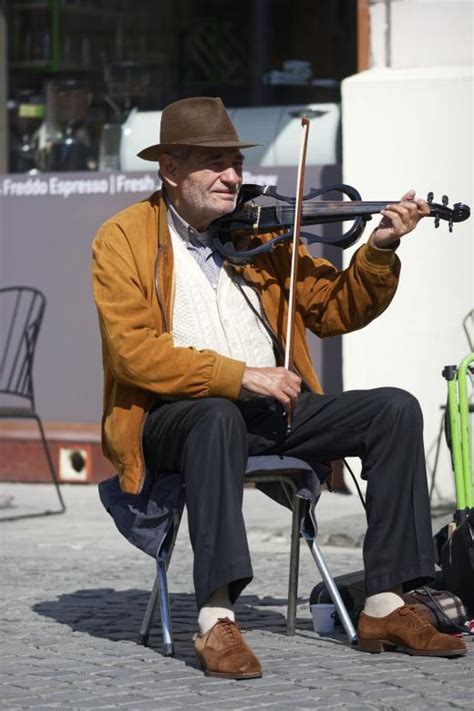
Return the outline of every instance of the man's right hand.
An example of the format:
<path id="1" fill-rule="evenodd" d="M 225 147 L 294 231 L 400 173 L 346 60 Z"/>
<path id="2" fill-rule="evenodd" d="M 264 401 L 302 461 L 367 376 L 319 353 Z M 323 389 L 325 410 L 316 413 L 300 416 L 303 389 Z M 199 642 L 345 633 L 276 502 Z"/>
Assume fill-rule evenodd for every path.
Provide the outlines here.
<path id="1" fill-rule="evenodd" d="M 301 390 L 301 377 L 283 367 L 246 367 L 242 379 L 242 388 L 252 393 L 263 396 L 274 398 L 280 402 L 287 411 L 290 407 L 294 407 Z"/>

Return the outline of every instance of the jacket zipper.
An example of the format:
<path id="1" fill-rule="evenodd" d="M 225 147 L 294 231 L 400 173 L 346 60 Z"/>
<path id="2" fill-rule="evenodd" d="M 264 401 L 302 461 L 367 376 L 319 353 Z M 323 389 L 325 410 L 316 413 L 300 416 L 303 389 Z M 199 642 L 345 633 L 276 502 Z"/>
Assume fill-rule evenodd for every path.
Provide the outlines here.
<path id="1" fill-rule="evenodd" d="M 160 252 L 166 247 L 163 245 L 158 247 L 155 258 L 154 267 L 154 282 L 155 290 L 160 310 L 162 321 L 163 330 L 168 333 L 168 322 L 160 289 L 158 279 L 158 265 Z M 142 475 L 139 488 L 139 492 L 140 494 L 143 490 L 146 474 L 146 469 L 145 458 L 143 448 L 143 434 L 147 418 L 149 413 L 145 410 L 141 423 L 139 435 L 140 452 L 142 465 Z"/>

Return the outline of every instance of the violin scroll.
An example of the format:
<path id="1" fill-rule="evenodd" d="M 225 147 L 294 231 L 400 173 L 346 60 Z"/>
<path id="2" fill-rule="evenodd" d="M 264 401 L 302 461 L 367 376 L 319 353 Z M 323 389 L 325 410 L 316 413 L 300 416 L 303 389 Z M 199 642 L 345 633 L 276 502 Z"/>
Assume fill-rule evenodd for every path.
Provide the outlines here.
<path id="1" fill-rule="evenodd" d="M 434 197 L 433 192 L 429 192 L 427 196 L 427 201 L 430 207 L 430 216 L 434 218 L 434 224 L 435 228 L 439 227 L 441 219 L 448 221 L 449 232 L 453 232 L 453 223 L 465 221 L 470 215 L 470 207 L 462 203 L 455 203 L 452 209 L 448 207 L 449 199 L 447 195 L 443 195 L 442 198 L 441 204 L 433 203 Z"/>

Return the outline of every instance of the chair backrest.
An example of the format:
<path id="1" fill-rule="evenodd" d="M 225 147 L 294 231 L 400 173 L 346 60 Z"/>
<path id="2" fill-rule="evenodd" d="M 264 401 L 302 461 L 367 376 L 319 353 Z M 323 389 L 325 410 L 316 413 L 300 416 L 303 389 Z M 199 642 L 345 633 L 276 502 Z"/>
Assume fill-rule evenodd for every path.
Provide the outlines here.
<path id="1" fill-rule="evenodd" d="M 46 305 L 45 296 L 38 289 L 23 287 L 9 287 L 0 289 L 0 394 L 12 395 L 28 399 L 34 409 L 33 366 L 36 344 Z"/>

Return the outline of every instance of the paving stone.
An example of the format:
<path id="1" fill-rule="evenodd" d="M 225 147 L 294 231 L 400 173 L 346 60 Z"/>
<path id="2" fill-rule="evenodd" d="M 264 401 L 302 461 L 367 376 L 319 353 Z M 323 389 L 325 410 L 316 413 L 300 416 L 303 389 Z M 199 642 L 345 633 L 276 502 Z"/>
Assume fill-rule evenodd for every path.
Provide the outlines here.
<path id="1" fill-rule="evenodd" d="M 136 642 L 154 576 L 153 561 L 131 547 L 119 535 L 99 503 L 95 487 L 64 488 L 68 509 L 66 515 L 2 525 L 2 594 L 4 642 L 0 653 L 0 707 L 12 711 L 58 709 L 72 711 L 111 709 L 233 711 L 280 711 L 330 709 L 396 711 L 438 709 L 472 709 L 472 680 L 474 673 L 474 644 L 469 640 L 469 656 L 453 660 L 413 658 L 400 654 L 366 655 L 348 648 L 343 632 L 324 639 L 313 633 L 308 601 L 311 589 L 320 579 L 309 553 L 302 547 L 297 632 L 293 638 L 285 635 L 289 529 L 289 514 L 255 490 L 245 492 L 245 509 L 256 578 L 237 603 L 237 615 L 247 630 L 246 639 L 260 657 L 265 674 L 261 680 L 234 681 L 205 677 L 200 670 L 192 648 L 192 636 L 196 630 L 196 609 L 192 585 L 192 559 L 184 518 L 169 573 L 169 582 L 177 657 L 165 659 L 161 654 L 161 636 L 158 611 L 148 647 L 140 647 Z M 337 516 L 323 511 L 320 529 L 345 534 L 357 514 L 349 512 L 347 498 L 334 495 L 322 502 L 341 510 Z M 334 575 L 362 568 L 361 548 L 324 548 L 328 563 Z M 47 485 L 6 485 L 9 495 L 28 495 L 38 506 L 55 492 Z M 360 536 L 359 527 L 352 538 Z"/>

